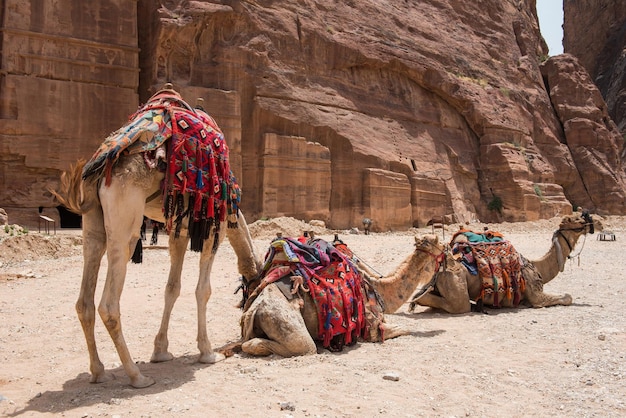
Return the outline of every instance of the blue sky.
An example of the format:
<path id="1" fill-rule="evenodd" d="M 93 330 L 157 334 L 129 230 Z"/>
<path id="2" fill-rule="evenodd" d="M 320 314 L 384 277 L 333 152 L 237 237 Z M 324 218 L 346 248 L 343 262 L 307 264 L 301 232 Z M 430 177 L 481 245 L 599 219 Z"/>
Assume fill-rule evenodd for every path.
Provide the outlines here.
<path id="1" fill-rule="evenodd" d="M 563 36 L 562 32 L 563 16 L 563 0 L 537 0 L 537 12 L 539 20 L 540 30 L 542 35 L 549 47 L 549 55 L 552 56 L 560 54 L 563 52 L 562 41 Z"/>

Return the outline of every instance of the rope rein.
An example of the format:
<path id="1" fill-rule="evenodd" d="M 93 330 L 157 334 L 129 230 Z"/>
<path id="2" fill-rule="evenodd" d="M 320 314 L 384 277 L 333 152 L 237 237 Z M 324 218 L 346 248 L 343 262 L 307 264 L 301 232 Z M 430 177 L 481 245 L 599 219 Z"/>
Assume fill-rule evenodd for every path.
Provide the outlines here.
<path id="1" fill-rule="evenodd" d="M 561 236 L 567 244 L 570 254 L 568 254 L 567 259 L 571 259 L 578 258 L 578 264 L 580 267 L 580 256 L 584 248 L 586 241 L 586 233 L 582 233 L 583 239 L 582 245 L 577 253 L 573 255 L 571 253 L 576 248 L 571 245 L 568 239 L 563 233 L 563 231 L 583 232 L 588 226 L 590 233 L 593 233 L 594 227 L 593 223 L 590 217 L 589 217 L 588 221 L 582 226 L 578 228 L 560 228 L 555 231 L 554 236 L 554 241 L 557 246 L 558 251 L 557 255 L 559 259 L 559 268 L 562 272 L 565 263 L 560 255 L 561 251 L 560 246 L 557 239 L 556 240 L 557 236 Z"/>
<path id="2" fill-rule="evenodd" d="M 411 299 L 410 308 L 412 310 L 419 299 L 423 296 L 431 291 L 435 288 L 436 281 L 439 273 L 446 271 L 447 265 L 447 245 L 442 252 L 438 256 L 429 251 L 421 248 L 416 248 L 417 251 L 423 252 L 431 256 L 435 261 L 435 272 L 432 277 L 430 281 L 423 287 L 418 289 Z"/>

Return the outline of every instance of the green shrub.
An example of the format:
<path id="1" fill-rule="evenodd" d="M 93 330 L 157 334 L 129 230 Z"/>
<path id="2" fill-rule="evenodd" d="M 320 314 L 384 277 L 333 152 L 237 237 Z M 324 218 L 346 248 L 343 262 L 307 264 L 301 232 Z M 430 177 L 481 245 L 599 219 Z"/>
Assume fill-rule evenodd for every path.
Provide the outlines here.
<path id="1" fill-rule="evenodd" d="M 491 211 L 496 211 L 501 214 L 502 213 L 503 205 L 502 199 L 498 196 L 494 195 L 492 199 L 488 204 L 488 209 Z"/>

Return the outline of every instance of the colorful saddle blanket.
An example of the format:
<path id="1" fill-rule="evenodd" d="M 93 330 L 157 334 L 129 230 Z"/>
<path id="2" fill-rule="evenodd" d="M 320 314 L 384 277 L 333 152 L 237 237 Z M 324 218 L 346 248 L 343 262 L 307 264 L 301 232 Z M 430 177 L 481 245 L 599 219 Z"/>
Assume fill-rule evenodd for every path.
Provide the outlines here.
<path id="1" fill-rule="evenodd" d="M 165 180 L 163 184 L 164 210 L 168 231 L 175 225 L 177 237 L 180 231 L 183 219 L 189 219 L 189 230 L 192 250 L 200 252 L 212 226 L 219 227 L 220 222 L 228 219 L 230 227 L 235 227 L 240 199 L 240 190 L 229 164 L 229 150 L 223 134 L 213 119 L 200 108 L 191 108 L 175 90 L 160 90 L 134 114 L 130 116 L 128 123 L 108 136 L 83 169 L 83 178 L 97 174 L 105 177 L 105 184 L 110 184 L 112 167 L 122 155 L 143 153 L 145 161 L 152 159 L 159 148 L 166 148 L 167 164 Z M 185 208 L 184 193 L 189 193 L 189 199 Z"/>
<path id="2" fill-rule="evenodd" d="M 369 303 L 361 275 L 347 256 L 335 248 L 332 244 L 320 239 L 313 240 L 306 244 L 292 238 L 277 238 L 271 241 L 260 276 L 272 283 L 286 276 L 302 276 L 304 288 L 309 290 L 317 308 L 319 326 L 317 339 L 322 341 L 324 347 L 339 352 L 344 346 L 354 344 L 360 336 L 367 340 L 370 332 L 365 310 L 365 304 Z"/>
<path id="3" fill-rule="evenodd" d="M 499 232 L 487 231 L 481 234 L 469 231 L 459 231 L 453 237 L 451 243 L 453 254 L 461 256 L 461 261 L 472 274 L 478 274 L 482 281 L 482 289 L 477 301 L 486 301 L 494 307 L 499 307 L 506 301 L 505 305 L 516 306 L 520 303 L 522 294 L 525 289 L 525 282 L 522 272 L 522 261 L 520 255 L 509 241 L 505 240 Z M 460 235 L 465 237 L 459 240 Z"/>

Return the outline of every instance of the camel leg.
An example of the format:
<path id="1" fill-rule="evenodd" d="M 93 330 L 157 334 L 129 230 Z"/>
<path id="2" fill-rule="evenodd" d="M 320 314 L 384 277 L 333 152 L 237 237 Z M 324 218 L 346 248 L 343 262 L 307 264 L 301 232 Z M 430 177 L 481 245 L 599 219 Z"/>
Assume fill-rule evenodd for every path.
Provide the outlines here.
<path id="1" fill-rule="evenodd" d="M 545 293 L 541 290 L 534 289 L 531 284 L 529 287 L 528 284 L 526 290 L 524 293 L 524 297 L 530 305 L 534 308 L 540 308 L 552 306 L 561 305 L 567 306 L 572 304 L 572 297 L 568 294 L 564 294 L 563 296 L 559 296 Z"/>
<path id="2" fill-rule="evenodd" d="M 164 307 L 161 324 L 154 342 L 154 349 L 150 362 L 162 362 L 172 360 L 174 356 L 168 350 L 168 329 L 173 307 L 180 293 L 181 287 L 181 276 L 185 252 L 190 238 L 181 236 L 175 239 L 173 231 L 169 237 L 170 269 L 168 280 L 164 295 Z"/>
<path id="3" fill-rule="evenodd" d="M 112 379 L 111 373 L 106 373 L 97 351 L 94 329 L 95 325 L 95 292 L 101 260 L 105 252 L 106 246 L 106 238 L 101 207 L 97 208 L 83 215 L 83 255 L 84 261 L 80 293 L 75 307 L 86 339 L 90 360 L 91 383 L 101 383 Z"/>
<path id="4" fill-rule="evenodd" d="M 572 297 L 568 294 L 560 296 L 549 294 L 543 292 L 543 285 L 541 277 L 534 266 L 528 265 L 521 270 L 526 282 L 526 287 L 524 293 L 524 299 L 534 308 L 540 308 L 559 305 L 569 306 L 572 302 Z"/>
<path id="5" fill-rule="evenodd" d="M 437 290 L 441 296 L 430 293 L 424 295 L 415 302 L 419 305 L 439 309 L 454 314 L 467 313 L 471 311 L 471 307 L 467 282 L 464 277 L 460 277 L 451 271 L 446 271 L 439 274 L 437 281 Z"/>
<path id="6" fill-rule="evenodd" d="M 200 267 L 199 278 L 195 293 L 196 293 L 198 327 L 197 332 L 197 344 L 200 354 L 198 361 L 202 363 L 212 364 L 224 360 L 225 356 L 221 353 L 213 352 L 207 333 L 207 304 L 211 295 L 210 275 L 215 256 L 213 249 L 214 235 L 212 232 L 204 243 L 200 259 Z M 220 229 L 223 231 L 226 227 L 225 222 Z M 223 240 L 223 232 L 218 239 Z"/>
<path id="7" fill-rule="evenodd" d="M 252 338 L 242 344 L 242 351 L 249 354 L 260 356 L 275 354 L 286 357 L 315 354 L 317 350 L 315 343 L 308 331 L 300 311 L 290 304 L 279 289 L 274 285 L 269 285 L 252 304 L 248 311 L 254 312 L 254 325 L 262 330 L 267 338 Z"/>
<path id="8" fill-rule="evenodd" d="M 101 203 L 103 208 L 104 222 L 107 234 L 107 248 L 108 270 L 101 300 L 98 309 L 100 315 L 114 343 L 120 359 L 133 387 L 140 388 L 146 387 L 156 383 L 153 379 L 142 375 L 138 367 L 132 359 L 123 335 L 121 322 L 120 299 L 124 284 L 128 263 L 138 240 L 140 228 L 142 222 L 145 203 L 145 191 L 129 182 L 124 183 L 115 177 L 109 187 L 101 187 L 100 192 Z"/>
<path id="9" fill-rule="evenodd" d="M 559 305 L 568 306 L 572 304 L 573 299 L 570 294 L 565 294 L 562 296 L 553 295 L 542 292 L 540 295 L 527 296 L 528 300 L 533 308 L 540 308 Z"/>
<path id="10" fill-rule="evenodd" d="M 411 335 L 413 332 L 401 326 L 387 323 L 382 323 L 383 333 L 383 337 L 385 340 L 395 338 L 400 336 Z"/>

